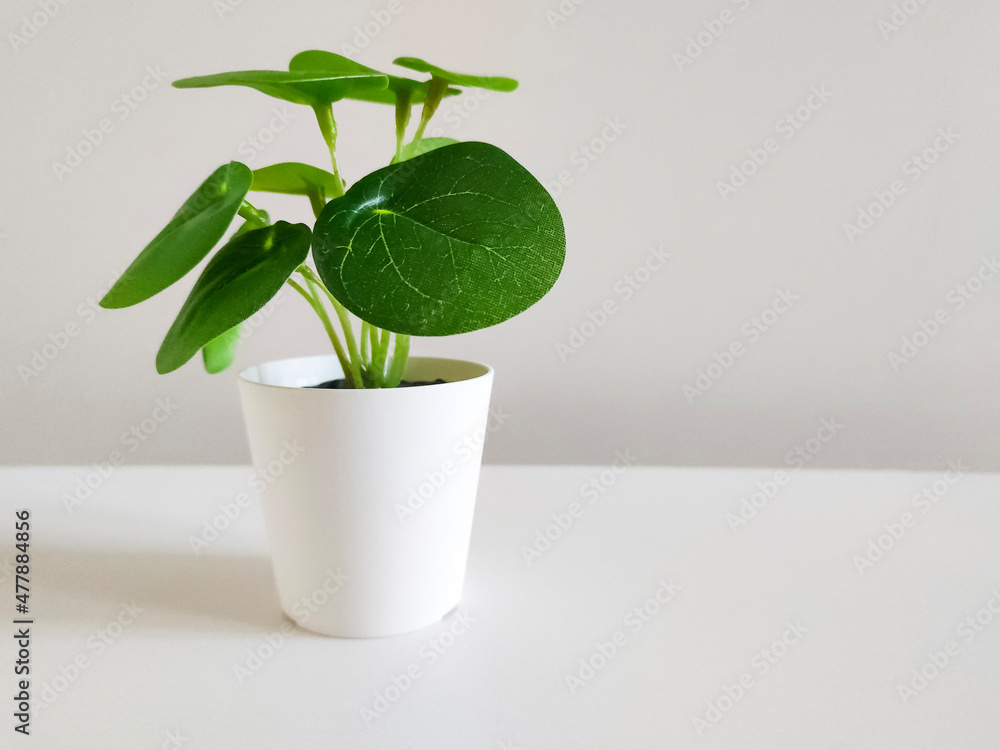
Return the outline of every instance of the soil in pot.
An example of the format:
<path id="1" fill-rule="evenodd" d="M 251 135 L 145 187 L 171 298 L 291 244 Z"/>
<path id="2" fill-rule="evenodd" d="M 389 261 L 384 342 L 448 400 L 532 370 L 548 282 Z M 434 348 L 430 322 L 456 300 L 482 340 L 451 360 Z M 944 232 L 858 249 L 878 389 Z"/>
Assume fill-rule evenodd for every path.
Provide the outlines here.
<path id="1" fill-rule="evenodd" d="M 346 379 L 340 378 L 321 383 L 313 386 L 308 386 L 309 388 L 324 389 L 351 389 L 351 387 Z M 431 381 L 408 381 L 404 380 L 400 382 L 399 387 L 415 387 L 447 383 L 444 379 L 439 379 Z"/>

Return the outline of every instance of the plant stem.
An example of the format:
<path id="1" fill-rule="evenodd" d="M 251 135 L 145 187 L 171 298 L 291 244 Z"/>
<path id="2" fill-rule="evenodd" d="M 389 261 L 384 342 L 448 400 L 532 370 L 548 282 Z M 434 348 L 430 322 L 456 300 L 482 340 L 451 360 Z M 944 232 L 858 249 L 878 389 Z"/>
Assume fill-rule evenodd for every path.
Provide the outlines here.
<path id="1" fill-rule="evenodd" d="M 363 365 L 367 366 L 371 364 L 370 341 L 372 331 L 372 325 L 366 321 L 362 321 L 360 336 L 360 341 L 361 357 Z"/>
<path id="2" fill-rule="evenodd" d="M 345 184 L 340 174 L 336 156 L 337 127 L 333 116 L 331 103 L 324 106 L 318 104 L 314 109 L 320 129 L 329 150 L 334 177 L 339 189 L 339 194 L 331 197 L 340 197 L 344 192 Z"/>
<path id="3" fill-rule="evenodd" d="M 301 294 L 311 306 L 321 320 L 333 346 L 345 376 L 350 374 L 350 362 L 334 329 L 329 317 L 318 298 L 306 290 L 294 280 L 290 278 L 285 282 Z"/>
<path id="4" fill-rule="evenodd" d="M 382 329 L 380 339 L 377 343 L 373 356 L 372 368 L 376 372 L 376 376 L 382 381 L 385 381 L 385 365 L 388 352 L 390 332 L 386 329 Z"/>
<path id="5" fill-rule="evenodd" d="M 307 266 L 302 265 L 297 269 L 300 274 L 304 276 L 312 289 L 318 287 L 326 296 L 334 308 L 342 327 L 348 352 L 351 360 L 351 370 L 355 378 L 356 388 L 364 387 L 361 378 L 361 360 L 349 314 L 345 307 L 336 299 L 313 270 Z"/>
<path id="6" fill-rule="evenodd" d="M 244 199 L 238 211 L 238 215 L 245 219 L 248 223 L 252 223 L 260 227 L 266 226 L 270 224 L 270 220 L 267 213 L 256 208 Z"/>
<path id="7" fill-rule="evenodd" d="M 426 127 L 439 105 L 448 87 L 447 80 L 432 75 L 422 109 L 420 122 L 415 133 L 413 142 L 417 146 L 422 139 Z"/>
<path id="8" fill-rule="evenodd" d="M 396 333 L 395 336 L 395 344 L 393 357 L 391 366 L 384 386 L 392 388 L 398 387 L 403 375 L 408 360 L 410 336 Z"/>
<path id="9" fill-rule="evenodd" d="M 412 107 L 410 91 L 401 89 L 396 93 L 396 107 L 395 111 L 396 121 L 396 150 L 394 162 L 400 162 L 403 143 L 405 139 L 405 132 L 411 116 Z"/>
<path id="10" fill-rule="evenodd" d="M 308 196 L 315 217 L 318 219 L 322 211 L 326 204 L 325 198 L 321 189 L 309 189 Z"/>

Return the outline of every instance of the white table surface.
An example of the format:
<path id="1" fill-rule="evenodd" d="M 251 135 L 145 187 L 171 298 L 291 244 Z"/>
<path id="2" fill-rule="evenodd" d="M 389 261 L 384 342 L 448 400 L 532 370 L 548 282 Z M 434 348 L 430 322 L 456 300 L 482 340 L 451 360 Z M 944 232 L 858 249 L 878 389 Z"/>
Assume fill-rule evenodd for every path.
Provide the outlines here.
<path id="1" fill-rule="evenodd" d="M 601 467 L 486 467 L 483 472 L 462 615 L 409 635 L 370 640 L 335 640 L 293 628 L 278 610 L 258 506 L 252 505 L 201 555 L 192 554 L 189 537 L 247 486 L 248 467 L 122 467 L 70 514 L 61 499 L 87 471 L 79 468 L 0 469 L 0 562 L 12 558 L 14 508 L 32 508 L 32 691 L 52 701 L 36 711 L 29 740 L 13 733 L 13 700 L 1 713 L 0 746 L 57 749 L 388 748 L 411 749 L 686 748 L 850 750 L 1000 749 L 1000 487 L 997 475 L 963 474 L 930 509 L 913 498 L 944 474 L 799 471 L 735 534 L 725 518 L 774 471 L 632 468 L 591 505 L 580 489 Z M 14 695 L 13 578 L 0 570 L 0 696 Z M 530 566 L 521 548 L 574 501 L 584 513 Z M 859 573 L 856 559 L 870 540 L 908 511 L 913 523 L 876 564 Z M 611 658 L 574 692 L 565 680 L 619 630 L 619 645 Z M 899 691 L 933 654 L 948 650 L 947 665 L 904 701 Z M 415 671 L 417 677 L 376 719 L 363 717 L 396 676 Z M 675 593 L 645 621 L 629 613 L 655 595 L 663 580 Z M 269 657 L 241 681 L 234 671 L 254 650 Z M 699 731 L 694 721 L 719 699 L 725 710 Z"/>

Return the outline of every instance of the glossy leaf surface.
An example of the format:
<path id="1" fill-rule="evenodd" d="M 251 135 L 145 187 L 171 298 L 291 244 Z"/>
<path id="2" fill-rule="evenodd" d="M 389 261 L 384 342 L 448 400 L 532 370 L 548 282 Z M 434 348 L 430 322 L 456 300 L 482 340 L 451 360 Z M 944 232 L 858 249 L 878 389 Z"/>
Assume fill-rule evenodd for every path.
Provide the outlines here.
<path id="1" fill-rule="evenodd" d="M 398 333 L 426 336 L 450 335 L 480 329 L 506 320 L 538 301 L 556 282 L 565 256 L 565 235 L 559 211 L 544 187 L 506 152 L 485 143 L 467 142 L 449 145 L 377 171 L 359 180 L 344 196 L 328 203 L 317 221 L 313 242 L 313 255 L 318 272 L 331 292 L 352 312 L 372 324 Z"/>
<path id="2" fill-rule="evenodd" d="M 176 81 L 172 84 L 178 88 L 203 88 L 232 85 L 250 87 L 270 96 L 294 103 L 312 106 L 324 106 L 350 96 L 356 97 L 365 92 L 371 92 L 386 88 L 387 80 L 385 75 L 364 73 L 352 74 L 315 71 L 240 71 L 187 78 Z"/>
<path id="3" fill-rule="evenodd" d="M 384 104 L 395 104 L 399 95 L 408 95 L 408 101 L 412 104 L 420 104 L 425 101 L 430 82 L 414 80 L 382 73 L 341 55 L 319 50 L 311 50 L 300 53 L 293 57 L 289 65 L 290 71 L 305 71 L 322 72 L 333 75 L 371 75 L 384 76 L 387 80 L 387 86 L 379 89 L 361 89 L 354 91 L 345 98 Z M 456 89 L 448 89 L 444 96 L 451 96 L 461 93 Z"/>
<path id="4" fill-rule="evenodd" d="M 501 92 L 510 92 L 517 88 L 518 82 L 512 78 L 492 76 L 479 76 L 452 72 L 430 64 L 421 59 L 412 57 L 401 57 L 394 60 L 394 64 L 419 72 L 427 73 L 445 80 L 452 85 L 481 88 Z"/>
<path id="5" fill-rule="evenodd" d="M 252 175 L 248 167 L 238 162 L 231 162 L 216 170 L 183 205 L 168 224 L 135 259 L 101 301 L 101 306 L 107 308 L 121 308 L 139 303 L 167 288 L 194 268 L 209 252 L 223 236 L 235 217 L 251 185 Z"/>
<path id="6" fill-rule="evenodd" d="M 303 195 L 309 195 L 311 191 L 320 190 L 323 195 L 337 195 L 338 187 L 334 175 L 327 171 L 307 164 L 295 162 L 285 162 L 262 168 L 253 172 L 253 184 L 251 189 L 255 191 Z"/>
<path id="7" fill-rule="evenodd" d="M 237 324 L 205 345 L 202 350 L 204 367 L 209 374 L 216 374 L 222 372 L 230 366 L 234 359 L 236 347 L 239 341 L 242 324 Z"/>
<path id="8" fill-rule="evenodd" d="M 158 373 L 166 373 L 179 368 L 207 344 L 241 323 L 262 308 L 273 297 L 308 254 L 311 234 L 307 225 L 278 222 L 274 225 L 237 235 L 214 255 L 197 281 L 161 345 L 156 361 Z"/>

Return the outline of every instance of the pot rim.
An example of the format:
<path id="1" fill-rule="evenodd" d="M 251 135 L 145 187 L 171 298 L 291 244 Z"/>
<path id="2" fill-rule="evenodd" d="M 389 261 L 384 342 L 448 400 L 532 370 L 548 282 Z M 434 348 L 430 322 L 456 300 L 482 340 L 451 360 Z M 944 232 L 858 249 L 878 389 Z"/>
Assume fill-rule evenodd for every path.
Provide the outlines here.
<path id="1" fill-rule="evenodd" d="M 317 389 L 302 385 L 285 385 L 261 382 L 258 371 L 262 367 L 289 364 L 299 362 L 323 360 L 332 361 L 339 376 L 343 376 L 339 361 L 335 354 L 321 354 L 270 360 L 252 365 L 239 372 L 237 377 L 241 384 L 248 386 L 290 391 L 313 392 L 317 393 L 360 394 L 377 392 L 400 393 L 421 391 L 425 388 L 377 388 L 355 389 Z M 480 368 L 481 372 L 473 376 L 432 385 L 434 388 L 459 387 L 463 384 L 491 377 L 494 373 L 493 366 L 473 361 L 442 357 L 413 356 L 408 358 L 407 369 L 416 364 L 424 365 L 443 364 Z"/>

